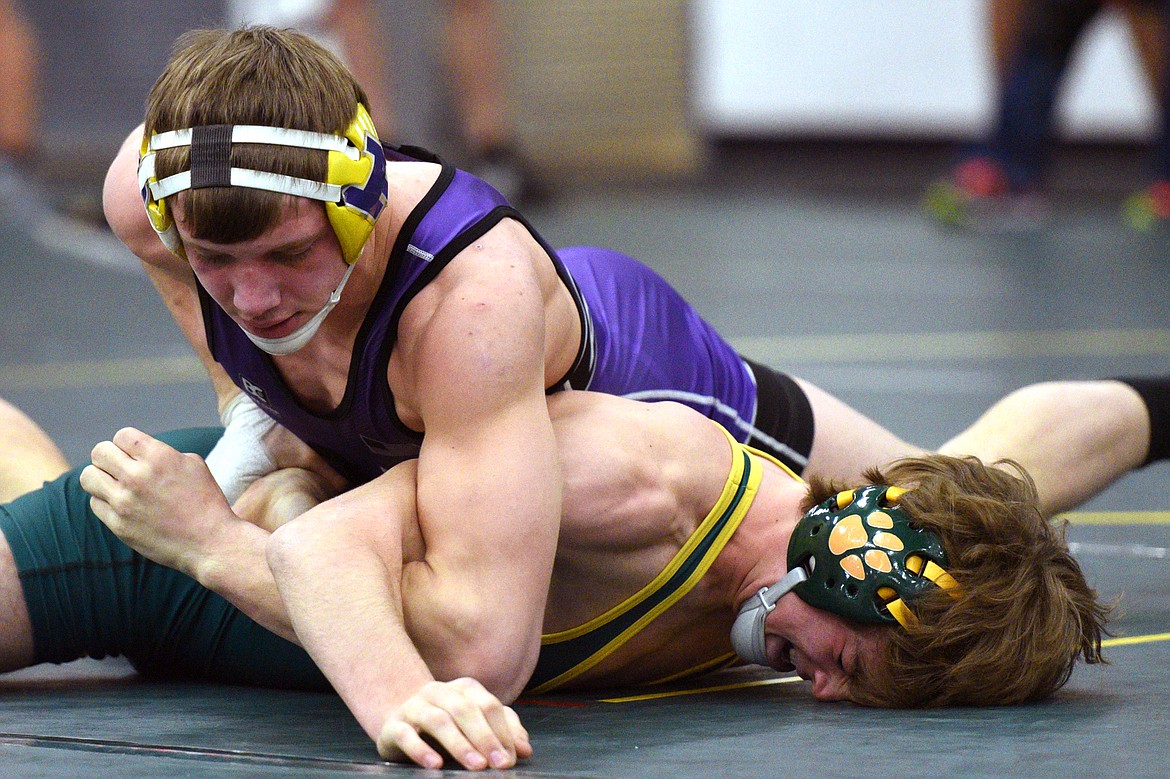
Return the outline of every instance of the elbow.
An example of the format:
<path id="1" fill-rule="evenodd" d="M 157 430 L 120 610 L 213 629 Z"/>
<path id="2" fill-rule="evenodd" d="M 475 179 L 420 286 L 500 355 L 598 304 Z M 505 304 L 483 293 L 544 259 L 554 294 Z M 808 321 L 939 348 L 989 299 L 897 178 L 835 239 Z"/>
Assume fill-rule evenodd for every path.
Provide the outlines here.
<path id="1" fill-rule="evenodd" d="M 443 621 L 447 629 L 433 632 L 419 643 L 427 645 L 426 655 L 436 678 L 449 680 L 461 677 L 472 677 L 507 705 L 515 700 L 525 688 L 535 668 L 540 649 L 539 621 L 535 628 L 523 628 L 514 620 L 488 616 L 467 607 L 458 617 L 448 612 Z"/>
<path id="2" fill-rule="evenodd" d="M 139 147 L 141 142 L 143 129 L 140 124 L 125 140 L 108 168 L 103 182 L 102 195 L 103 214 L 113 233 L 139 257 L 150 252 L 162 248 L 150 223 L 141 198 L 137 176 Z"/>
<path id="3" fill-rule="evenodd" d="M 539 635 L 530 646 L 524 646 L 511 650 L 508 657 L 500 657 L 500 642 L 493 643 L 492 646 L 483 648 L 478 655 L 483 659 L 479 678 L 484 686 L 506 704 L 511 704 L 523 692 L 535 668 L 540 648 Z"/>
<path id="4" fill-rule="evenodd" d="M 282 579 L 295 574 L 315 559 L 324 560 L 329 558 L 324 547 L 329 541 L 327 533 L 314 522 L 296 518 L 275 529 L 266 541 L 265 554 L 268 565 L 278 584 Z M 313 552 L 323 552 L 318 556 Z"/>
<path id="5" fill-rule="evenodd" d="M 515 701 L 524 690 L 535 668 L 539 645 L 530 657 L 525 653 L 502 657 L 497 647 L 483 647 L 473 652 L 472 673 L 466 674 L 476 679 L 490 692 L 507 705 Z"/>

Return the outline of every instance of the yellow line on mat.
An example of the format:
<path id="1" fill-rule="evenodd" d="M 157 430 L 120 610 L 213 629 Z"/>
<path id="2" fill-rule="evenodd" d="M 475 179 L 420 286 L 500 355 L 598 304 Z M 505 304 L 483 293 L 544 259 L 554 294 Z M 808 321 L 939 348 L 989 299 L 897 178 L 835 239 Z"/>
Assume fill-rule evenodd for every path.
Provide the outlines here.
<path id="1" fill-rule="evenodd" d="M 791 363 L 874 363 L 948 361 L 970 361 L 1051 356 L 1131 356 L 1170 357 L 1170 329 L 1113 329 L 1030 331 L 976 331 L 920 333 L 863 333 L 744 337 L 730 339 L 735 349 L 756 359 L 782 368 Z M 0 391 L 109 386 L 149 386 L 206 381 L 198 359 L 190 357 L 122 359 L 0 366 Z"/>
<path id="2" fill-rule="evenodd" d="M 129 386 L 152 386 L 207 382 L 207 375 L 198 359 L 194 355 L 163 358 L 133 358 L 108 360 L 78 361 L 0 366 L 0 393 L 22 390 L 50 390 L 60 388 L 122 387 Z"/>
<path id="3" fill-rule="evenodd" d="M 1102 641 L 1102 647 L 1113 647 L 1170 640 L 1170 633 L 1160 633 L 1144 635 L 1113 638 Z"/>
<path id="4" fill-rule="evenodd" d="M 752 681 L 690 689 L 667 691 L 637 695 L 603 699 L 599 702 L 612 703 L 623 703 L 690 695 L 780 684 L 798 682 L 803 680 L 796 676 L 773 678 Z"/>
<path id="5" fill-rule="evenodd" d="M 782 677 L 689 689 L 667 691 L 619 697 L 600 699 L 602 703 L 626 703 L 716 692 L 797 682 L 803 681 L 797 676 Z M 1170 632 L 1144 635 L 1113 638 L 1101 641 L 1103 648 L 1166 641 L 1170 641 Z"/>
<path id="6" fill-rule="evenodd" d="M 1114 512 L 1073 512 L 1062 516 L 1074 525 L 1135 525 L 1170 524 L 1170 511 L 1116 511 Z"/>

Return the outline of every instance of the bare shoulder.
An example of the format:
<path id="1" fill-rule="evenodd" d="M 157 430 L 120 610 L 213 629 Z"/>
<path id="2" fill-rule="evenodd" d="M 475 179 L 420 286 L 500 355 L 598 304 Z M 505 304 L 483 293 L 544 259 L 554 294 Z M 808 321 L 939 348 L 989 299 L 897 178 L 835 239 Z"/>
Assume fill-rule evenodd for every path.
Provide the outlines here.
<path id="1" fill-rule="evenodd" d="M 431 334 L 445 333 L 445 329 L 435 327 L 436 322 L 456 324 L 457 339 L 462 340 L 475 333 L 474 322 L 489 322 L 493 328 L 513 336 L 521 334 L 539 350 L 544 321 L 546 292 L 539 268 L 538 255 L 533 250 L 543 251 L 533 240 L 531 246 L 522 236 L 529 236 L 522 228 L 506 219 L 464 248 L 424 287 L 408 303 L 399 322 L 399 349 L 411 351 Z M 506 342 L 498 333 L 493 339 L 499 357 Z"/>
<path id="2" fill-rule="evenodd" d="M 585 391 L 569 391 L 553 394 L 548 399 L 550 415 L 558 434 L 574 439 L 597 438 L 596 445 L 619 436 L 631 439 L 632 444 L 640 449 L 656 449 L 655 460 L 710 458 L 729 447 L 726 437 L 715 423 L 690 407 L 674 402 L 644 402 L 602 393 Z"/>
<path id="3" fill-rule="evenodd" d="M 550 396 L 549 406 L 566 479 L 584 474 L 615 484 L 624 484 L 626 490 L 654 491 L 680 503 L 705 504 L 713 495 L 717 496 L 730 470 L 731 448 L 725 435 L 716 424 L 693 409 L 673 402 L 646 403 L 598 393 L 571 391 Z"/>
<path id="4" fill-rule="evenodd" d="M 419 161 L 395 161 L 387 166 L 387 176 L 390 189 L 397 192 L 405 201 L 417 203 L 428 193 L 437 180 L 442 170 L 441 166 L 436 163 Z"/>
<path id="5" fill-rule="evenodd" d="M 115 235 L 137 256 L 150 265 L 165 266 L 175 260 L 156 235 L 145 213 L 137 177 L 138 154 L 143 128 L 139 126 L 128 135 L 108 168 L 103 187 L 103 209 L 106 220 Z"/>

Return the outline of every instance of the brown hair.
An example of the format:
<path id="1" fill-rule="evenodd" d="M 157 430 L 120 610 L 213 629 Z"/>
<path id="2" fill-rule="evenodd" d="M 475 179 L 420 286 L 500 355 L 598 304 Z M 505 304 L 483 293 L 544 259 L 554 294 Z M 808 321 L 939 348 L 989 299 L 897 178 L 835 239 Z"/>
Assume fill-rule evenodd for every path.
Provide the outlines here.
<path id="1" fill-rule="evenodd" d="M 340 134 L 350 125 L 359 103 L 367 104 L 365 93 L 345 66 L 333 55 L 305 35 L 294 31 L 260 26 L 231 30 L 193 30 L 177 39 L 172 56 L 148 95 L 145 134 L 208 125 L 250 124 Z M 219 243 L 231 243 L 256 237 L 276 223 L 284 194 L 239 187 L 216 187 L 179 193 L 184 223 L 193 236 Z M 320 181 L 326 178 L 327 152 L 268 145 L 235 145 L 231 165 Z M 158 179 L 188 169 L 188 149 L 161 150 L 155 159 Z"/>
<path id="2" fill-rule="evenodd" d="M 883 470 L 871 469 L 864 474 L 867 482 L 912 488 L 899 501 L 915 525 L 938 534 L 948 557 L 946 568 L 962 589 L 958 600 L 938 588 L 909 604 L 918 618 L 917 627 L 887 629 L 878 661 L 865 664 L 850 685 L 851 699 L 868 706 L 921 707 L 961 705 L 1007 705 L 1043 699 L 1061 687 L 1068 679 L 1079 656 L 1089 663 L 1103 662 L 1101 642 L 1109 607 L 1100 604 L 1065 542 L 1067 522 L 1054 526 L 1039 510 L 1035 485 L 1020 464 L 1005 460 L 990 468 L 974 457 L 925 456 L 900 460 Z M 838 485 L 812 477 L 806 509 L 841 490 Z"/>

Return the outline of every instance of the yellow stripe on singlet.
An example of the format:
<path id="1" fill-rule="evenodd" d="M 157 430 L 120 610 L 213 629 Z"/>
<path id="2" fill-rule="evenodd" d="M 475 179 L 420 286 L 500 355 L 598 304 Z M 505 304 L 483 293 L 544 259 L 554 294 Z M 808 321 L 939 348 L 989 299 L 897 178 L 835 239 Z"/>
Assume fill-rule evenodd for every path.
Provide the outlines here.
<path id="1" fill-rule="evenodd" d="M 579 638 L 622 616 L 658 592 L 682 567 L 720 521 L 730 512 L 721 530 L 692 572 L 676 589 L 610 641 L 568 670 L 529 691 L 534 694 L 545 693 L 565 684 L 592 668 L 615 652 L 647 625 L 685 596 L 706 573 L 737 528 L 753 502 L 763 475 L 761 467 L 752 467 L 744 454 L 749 448 L 738 443 L 724 430 L 732 449 L 732 467 L 718 501 L 700 525 L 666 567 L 648 584 L 631 597 L 597 617 L 577 627 L 542 636 L 542 647 Z M 744 472 L 748 470 L 747 483 L 743 484 Z"/>

